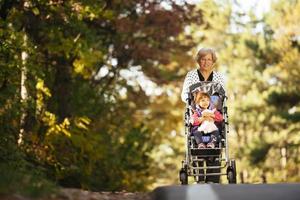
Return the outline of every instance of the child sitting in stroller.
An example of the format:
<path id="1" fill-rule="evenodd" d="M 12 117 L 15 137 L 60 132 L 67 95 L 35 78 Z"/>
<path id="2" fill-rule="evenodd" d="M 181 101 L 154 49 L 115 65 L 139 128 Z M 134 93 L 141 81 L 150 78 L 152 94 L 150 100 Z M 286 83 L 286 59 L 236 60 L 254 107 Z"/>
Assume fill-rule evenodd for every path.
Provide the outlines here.
<path id="1" fill-rule="evenodd" d="M 191 122 L 193 126 L 192 129 L 192 134 L 194 135 L 198 148 L 214 148 L 217 144 L 219 136 L 219 130 L 215 123 L 219 123 L 223 121 L 223 117 L 221 113 L 215 108 L 211 105 L 210 96 L 206 93 L 201 92 L 197 92 L 194 100 L 196 108 L 193 111 L 192 119 Z"/>

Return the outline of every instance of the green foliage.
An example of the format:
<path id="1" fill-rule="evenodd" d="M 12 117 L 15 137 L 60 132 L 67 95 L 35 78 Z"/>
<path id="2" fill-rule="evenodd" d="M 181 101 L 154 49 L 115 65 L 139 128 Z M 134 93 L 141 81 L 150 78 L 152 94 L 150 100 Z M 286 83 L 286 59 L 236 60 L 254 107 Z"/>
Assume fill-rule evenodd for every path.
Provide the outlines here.
<path id="1" fill-rule="evenodd" d="M 282 102 L 285 102 L 285 104 L 288 104 L 288 107 L 291 107 L 295 105 L 299 104 L 300 94 L 296 91 L 289 92 L 287 91 L 272 91 L 268 96 L 267 103 L 271 104 L 275 106 L 276 106 L 280 107 L 278 106 L 282 105 Z"/>
<path id="2" fill-rule="evenodd" d="M 35 197 L 49 196 L 57 192 L 57 186 L 51 181 L 47 180 L 45 176 L 39 174 L 35 174 L 31 171 L 30 173 L 27 172 L 34 169 L 32 168 L 28 168 L 22 169 L 22 166 L 14 166 L 10 163 L 8 164 L 1 164 L 0 167 L 1 171 L 0 192 L 2 194 L 18 194 L 30 197 Z"/>
<path id="3" fill-rule="evenodd" d="M 43 169 L 38 169 L 26 160 L 26 156 L 24 154 L 16 145 L 15 139 L 10 135 L 3 134 L 0 140 L 0 194 L 10 194 L 14 193 L 19 194 L 26 196 L 33 197 L 37 197 L 46 196 L 51 194 L 56 193 L 57 187 L 54 183 L 48 180 L 43 172 Z"/>
<path id="4" fill-rule="evenodd" d="M 23 170 L 34 168 L 48 179 L 62 186 L 83 188 L 94 190 L 147 190 L 155 180 L 153 173 L 159 171 L 153 162 L 153 154 L 165 132 L 171 132 L 172 127 L 167 128 L 156 123 L 163 120 L 154 115 L 159 108 L 147 92 L 142 80 L 152 80 L 151 84 L 158 86 L 166 85 L 183 76 L 181 65 L 191 58 L 188 53 L 194 43 L 184 31 L 185 27 L 192 23 L 199 23 L 198 13 L 194 11 L 195 7 L 184 2 L 179 5 L 174 2 L 168 2 L 173 10 L 168 10 L 156 2 L 135 0 L 125 1 L 87 1 L 41 1 L 15 1 L 8 5 L 0 4 L 1 11 L 5 11 L 0 17 L 0 92 L 0 116 L 1 122 L 0 131 L 11 135 L 22 143 L 13 146 L 23 155 L 18 160 L 26 160 Z M 18 187 L 17 182 L 30 186 L 30 182 L 39 185 L 39 180 L 30 175 L 22 181 L 23 177 L 17 173 L 7 173 L 6 178 L 14 177 L 11 188 Z M 164 105 L 170 102 L 168 97 L 164 97 Z M 147 116 L 150 105 L 155 109 Z M 21 75 L 26 83 L 21 86 Z M 178 126 L 179 119 L 172 123 Z M 20 141 L 19 132 L 23 134 Z M 46 186 L 48 182 L 40 182 Z"/>
<path id="5" fill-rule="evenodd" d="M 258 140 L 258 141 L 253 142 L 253 146 L 252 148 L 248 147 L 249 149 L 249 155 L 248 157 L 251 165 L 256 166 L 256 165 L 260 165 L 265 161 L 268 154 L 268 152 L 272 146 L 272 144 L 269 144 L 263 141 Z"/>
<path id="6" fill-rule="evenodd" d="M 272 3 L 272 10 L 263 17 L 262 22 L 263 30 L 256 32 L 250 32 L 257 27 L 257 19 L 253 18 L 248 24 L 240 24 L 241 31 L 236 37 L 246 46 L 237 45 L 235 49 L 237 56 L 234 61 L 229 61 L 229 66 L 235 70 L 229 71 L 229 80 L 231 80 L 229 87 L 233 101 L 233 108 L 231 111 L 231 117 L 237 137 L 236 140 L 241 144 L 242 152 L 236 153 L 243 169 L 247 168 L 250 175 L 248 181 L 253 182 L 259 181 L 259 177 L 255 177 L 256 169 L 267 176 L 267 181 L 271 182 L 284 181 L 292 181 L 299 180 L 298 174 L 294 172 L 290 173 L 289 169 L 298 169 L 298 161 L 295 161 L 293 156 L 296 148 L 299 148 L 299 136 L 296 136 L 299 131 L 299 119 L 297 116 L 299 109 L 299 89 L 298 85 L 299 69 L 298 59 L 299 53 L 296 47 L 289 42 L 295 35 L 299 35 L 299 31 L 294 26 L 294 22 L 299 19 L 299 14 L 295 12 L 299 8 L 300 4 L 294 1 Z M 281 28 L 284 23 L 286 30 L 282 32 Z M 251 29 L 246 29 L 251 23 L 254 25 Z M 245 80 L 248 86 L 240 84 Z M 271 175 L 275 170 L 279 175 Z M 259 140 L 253 138 L 264 138 Z"/>

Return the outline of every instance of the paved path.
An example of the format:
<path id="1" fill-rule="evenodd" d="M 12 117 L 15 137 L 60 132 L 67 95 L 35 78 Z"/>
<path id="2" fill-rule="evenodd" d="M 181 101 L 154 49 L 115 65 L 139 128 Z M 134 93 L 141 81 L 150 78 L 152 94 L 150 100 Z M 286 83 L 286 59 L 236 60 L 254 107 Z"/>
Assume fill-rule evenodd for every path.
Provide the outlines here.
<path id="1" fill-rule="evenodd" d="M 206 184 L 202 185 L 198 185 L 178 186 L 169 186 L 156 188 L 153 192 L 153 200 L 216 200 L 300 200 L 300 184 L 246 184 L 228 185 Z"/>

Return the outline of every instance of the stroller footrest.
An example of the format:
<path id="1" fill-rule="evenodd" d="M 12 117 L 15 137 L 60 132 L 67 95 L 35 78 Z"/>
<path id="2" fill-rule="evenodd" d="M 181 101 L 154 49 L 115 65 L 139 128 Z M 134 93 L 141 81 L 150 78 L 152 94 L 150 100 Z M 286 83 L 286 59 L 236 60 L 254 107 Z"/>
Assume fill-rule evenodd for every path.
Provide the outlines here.
<path id="1" fill-rule="evenodd" d="M 215 149 L 205 148 L 201 149 L 197 148 L 192 148 L 191 151 L 191 155 L 194 156 L 201 156 L 206 157 L 219 156 L 221 152 L 221 148 L 213 148 Z"/>
<path id="2" fill-rule="evenodd" d="M 210 176 L 215 176 L 218 175 L 216 176 L 223 175 L 228 175 L 225 173 L 209 173 L 205 174 L 197 172 L 194 172 L 188 175 L 193 176 L 199 176 L 203 177 Z"/>

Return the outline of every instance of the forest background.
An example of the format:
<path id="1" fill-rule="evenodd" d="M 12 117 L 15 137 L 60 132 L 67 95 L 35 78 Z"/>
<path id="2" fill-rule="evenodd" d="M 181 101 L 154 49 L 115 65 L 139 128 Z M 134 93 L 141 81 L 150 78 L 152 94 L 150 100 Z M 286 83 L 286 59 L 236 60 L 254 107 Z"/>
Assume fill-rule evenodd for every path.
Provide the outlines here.
<path id="1" fill-rule="evenodd" d="M 225 74 L 227 83 L 230 130 L 230 156 L 237 160 L 238 183 L 285 182 L 300 182 L 300 176 L 300 122 L 300 25 L 300 2 L 296 0 L 283 0 L 271 1 L 270 9 L 260 17 L 255 14 L 255 7 L 246 12 L 241 9 L 243 2 L 230 0 L 213 1 L 203 0 L 193 4 L 187 1 L 151 0 L 98 0 L 0 0 L 0 193 L 19 193 L 35 195 L 49 191 L 57 186 L 88 189 L 95 191 L 146 191 L 162 185 L 178 184 L 178 173 L 184 154 L 184 134 L 183 119 L 184 105 L 179 98 L 185 73 L 195 67 L 194 56 L 200 47 L 214 47 L 218 56 L 217 70 Z"/>

